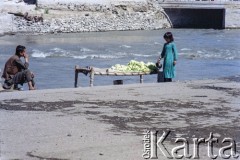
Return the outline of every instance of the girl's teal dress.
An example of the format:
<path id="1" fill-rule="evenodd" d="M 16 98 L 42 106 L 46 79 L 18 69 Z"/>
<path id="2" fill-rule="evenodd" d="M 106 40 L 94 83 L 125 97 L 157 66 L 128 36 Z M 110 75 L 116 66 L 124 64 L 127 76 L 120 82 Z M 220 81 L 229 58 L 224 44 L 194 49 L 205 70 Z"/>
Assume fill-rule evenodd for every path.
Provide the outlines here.
<path id="1" fill-rule="evenodd" d="M 172 63 L 177 60 L 177 56 L 178 56 L 177 50 L 174 42 L 169 42 L 171 43 L 165 43 L 161 54 L 161 58 L 164 58 L 163 66 L 164 78 L 175 78 L 175 65 Z"/>

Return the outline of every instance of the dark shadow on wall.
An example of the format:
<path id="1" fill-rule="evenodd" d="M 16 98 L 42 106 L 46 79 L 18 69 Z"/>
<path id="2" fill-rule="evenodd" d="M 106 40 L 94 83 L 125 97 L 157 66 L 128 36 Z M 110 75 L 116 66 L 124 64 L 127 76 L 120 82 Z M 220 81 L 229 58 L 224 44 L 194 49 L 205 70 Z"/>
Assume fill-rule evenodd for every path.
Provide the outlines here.
<path id="1" fill-rule="evenodd" d="M 37 0 L 24 0 L 25 3 L 30 4 L 36 4 L 37 2 Z"/>
<path id="2" fill-rule="evenodd" d="M 202 28 L 207 29 L 211 28 L 216 29 L 224 29 L 225 27 L 225 9 L 198 9 L 170 8 L 164 8 L 165 11 L 172 23 L 174 29 L 175 28 Z"/>

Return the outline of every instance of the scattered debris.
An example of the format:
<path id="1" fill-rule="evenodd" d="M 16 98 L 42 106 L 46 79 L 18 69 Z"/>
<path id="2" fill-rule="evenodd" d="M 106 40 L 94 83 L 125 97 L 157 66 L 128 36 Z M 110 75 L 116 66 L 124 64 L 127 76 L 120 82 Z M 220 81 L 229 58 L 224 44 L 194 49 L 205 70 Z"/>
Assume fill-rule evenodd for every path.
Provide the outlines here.
<path id="1" fill-rule="evenodd" d="M 8 14 L 12 14 L 19 17 L 23 17 L 25 20 L 35 22 L 43 22 L 43 16 L 41 13 L 41 16 L 30 16 L 28 12 L 25 12 L 24 14 L 20 12 L 15 13 L 13 12 L 8 12 Z"/>

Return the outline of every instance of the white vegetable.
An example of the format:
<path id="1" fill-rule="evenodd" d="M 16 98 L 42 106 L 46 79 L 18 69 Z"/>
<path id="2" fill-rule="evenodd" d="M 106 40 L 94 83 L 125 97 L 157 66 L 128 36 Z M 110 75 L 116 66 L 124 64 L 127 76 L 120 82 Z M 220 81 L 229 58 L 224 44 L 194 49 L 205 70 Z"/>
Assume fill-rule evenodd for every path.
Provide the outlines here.
<path id="1" fill-rule="evenodd" d="M 123 65 L 117 64 L 111 67 L 111 70 L 119 71 L 128 72 L 148 72 L 155 71 L 157 68 L 155 64 L 151 62 L 145 63 L 141 61 L 141 62 L 135 60 L 131 60 L 128 64 L 129 65 Z"/>

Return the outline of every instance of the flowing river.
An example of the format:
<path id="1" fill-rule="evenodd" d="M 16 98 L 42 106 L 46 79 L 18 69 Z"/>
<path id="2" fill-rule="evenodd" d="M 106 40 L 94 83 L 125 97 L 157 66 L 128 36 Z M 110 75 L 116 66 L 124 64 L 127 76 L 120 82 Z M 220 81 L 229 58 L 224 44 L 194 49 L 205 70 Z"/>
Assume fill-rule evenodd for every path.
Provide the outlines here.
<path id="1" fill-rule="evenodd" d="M 15 49 L 17 45 L 25 45 L 30 56 L 30 69 L 36 74 L 37 89 L 60 88 L 69 88 L 74 86 L 74 66 L 79 65 L 83 67 L 88 66 L 92 66 L 100 68 L 108 68 L 116 64 L 127 64 L 130 60 L 134 60 L 155 63 L 161 52 L 164 43 L 163 34 L 169 30 L 173 33 L 179 56 L 176 72 L 178 76 L 173 80 L 177 81 L 203 79 L 211 79 L 239 75 L 240 71 L 240 30 L 224 30 L 202 29 L 166 29 L 153 31 L 126 31 L 104 32 L 81 33 L 36 35 L 17 35 L 0 37 L 0 67 L 2 71 L 7 59 L 15 53 Z M 131 77 L 95 76 L 94 84 L 97 86 L 102 85 L 113 85 L 113 80 L 122 79 L 124 84 L 139 83 L 139 76 Z M 89 86 L 89 77 L 82 74 L 79 75 L 80 86 Z M 157 79 L 155 74 L 148 76 L 144 76 L 144 83 L 155 83 Z"/>

